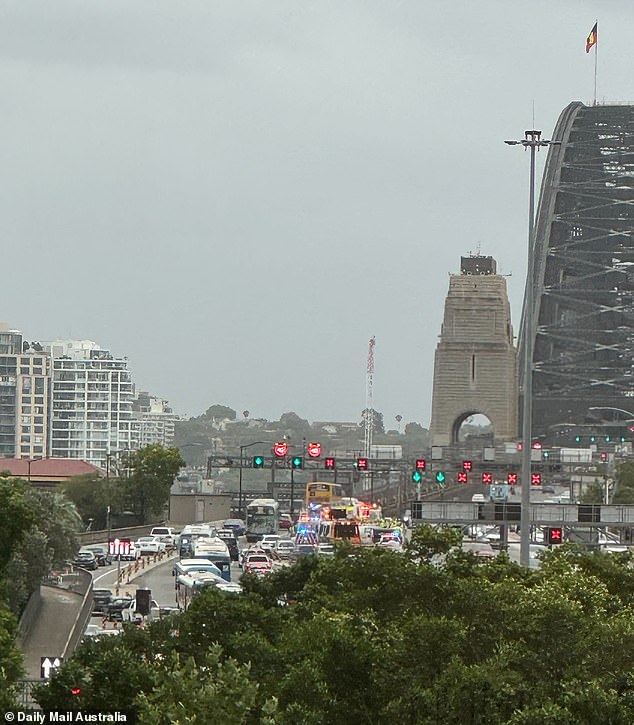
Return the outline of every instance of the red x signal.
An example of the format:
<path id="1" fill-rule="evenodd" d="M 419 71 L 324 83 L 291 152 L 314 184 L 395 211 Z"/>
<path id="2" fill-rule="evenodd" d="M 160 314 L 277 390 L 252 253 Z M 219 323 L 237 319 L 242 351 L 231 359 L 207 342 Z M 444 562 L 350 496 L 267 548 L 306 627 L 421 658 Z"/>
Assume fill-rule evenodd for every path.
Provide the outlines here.
<path id="1" fill-rule="evenodd" d="M 466 472 L 458 472 L 457 475 L 457 482 L 460 483 L 465 483 L 465 485 L 468 481 L 468 477 Z"/>
<path id="2" fill-rule="evenodd" d="M 518 474 L 516 473 L 508 473 L 507 476 L 507 483 L 510 484 L 517 484 L 518 482 Z"/>
<path id="3" fill-rule="evenodd" d="M 541 474 L 539 473 L 535 473 L 531 474 L 531 485 L 541 485 Z"/>
<path id="4" fill-rule="evenodd" d="M 491 484 L 493 481 L 493 477 L 491 473 L 483 473 L 482 476 L 482 483 L 487 484 Z"/>

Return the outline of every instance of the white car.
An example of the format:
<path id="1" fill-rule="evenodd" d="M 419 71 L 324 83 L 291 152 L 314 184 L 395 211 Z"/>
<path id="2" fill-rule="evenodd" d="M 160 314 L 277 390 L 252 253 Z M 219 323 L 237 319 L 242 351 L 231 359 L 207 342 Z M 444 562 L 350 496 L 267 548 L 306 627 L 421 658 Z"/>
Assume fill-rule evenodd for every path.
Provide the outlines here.
<path id="1" fill-rule="evenodd" d="M 259 543 L 259 546 L 266 551 L 275 551 L 277 544 L 280 542 L 281 538 L 278 534 L 268 534 L 263 536 Z"/>
<path id="2" fill-rule="evenodd" d="M 140 622 L 143 620 L 143 616 L 137 611 L 135 598 L 133 599 L 128 607 L 124 608 L 121 612 L 122 622 Z M 150 612 L 149 619 L 154 619 L 159 617 L 160 608 L 157 602 L 153 598 L 150 602 Z"/>
<path id="3" fill-rule="evenodd" d="M 151 554 L 156 554 L 166 551 L 166 542 L 160 541 L 157 537 L 147 536 L 145 537 L 141 537 L 135 542 L 135 548 L 139 551 L 140 555 Z"/>

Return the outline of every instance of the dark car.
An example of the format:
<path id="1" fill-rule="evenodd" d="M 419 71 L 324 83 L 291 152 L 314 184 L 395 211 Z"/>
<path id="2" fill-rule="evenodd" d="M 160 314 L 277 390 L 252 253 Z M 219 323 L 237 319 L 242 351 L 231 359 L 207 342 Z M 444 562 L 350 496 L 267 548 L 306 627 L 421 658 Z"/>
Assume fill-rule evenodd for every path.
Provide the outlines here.
<path id="1" fill-rule="evenodd" d="M 228 519 L 224 521 L 223 528 L 226 529 L 233 529 L 238 536 L 242 536 L 246 534 L 246 528 L 244 520 L 235 518 L 237 519 Z"/>
<path id="2" fill-rule="evenodd" d="M 105 589 L 93 589 L 93 612 L 106 614 L 109 606 L 113 602 L 114 598 L 112 590 L 103 588 Z"/>
<path id="3" fill-rule="evenodd" d="M 550 485 L 543 485 L 541 489 L 542 493 L 548 493 L 552 494 L 556 493 L 556 490 L 554 486 Z"/>
<path id="4" fill-rule="evenodd" d="M 84 550 L 80 550 L 75 556 L 72 564 L 76 567 L 80 567 L 85 569 L 94 570 L 98 569 L 98 563 L 96 558 L 93 552 Z"/>
<path id="5" fill-rule="evenodd" d="M 104 566 L 108 565 L 112 563 L 112 557 L 109 553 L 106 546 L 94 545 L 90 546 L 82 547 L 82 551 L 92 551 L 96 558 L 98 566 Z"/>
<path id="6" fill-rule="evenodd" d="M 115 597 L 107 606 L 104 613 L 108 621 L 123 621 L 123 610 L 128 608 L 134 600 L 130 597 Z"/>

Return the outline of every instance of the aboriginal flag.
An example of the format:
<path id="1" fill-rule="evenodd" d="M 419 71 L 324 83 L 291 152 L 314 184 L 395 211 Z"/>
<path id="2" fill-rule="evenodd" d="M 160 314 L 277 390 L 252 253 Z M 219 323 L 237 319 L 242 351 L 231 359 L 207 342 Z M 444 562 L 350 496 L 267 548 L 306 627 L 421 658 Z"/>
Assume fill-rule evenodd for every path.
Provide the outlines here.
<path id="1" fill-rule="evenodd" d="M 588 53 L 593 46 L 597 44 L 598 38 L 598 31 L 597 29 L 598 23 L 595 24 L 587 38 L 586 43 L 586 53 Z"/>

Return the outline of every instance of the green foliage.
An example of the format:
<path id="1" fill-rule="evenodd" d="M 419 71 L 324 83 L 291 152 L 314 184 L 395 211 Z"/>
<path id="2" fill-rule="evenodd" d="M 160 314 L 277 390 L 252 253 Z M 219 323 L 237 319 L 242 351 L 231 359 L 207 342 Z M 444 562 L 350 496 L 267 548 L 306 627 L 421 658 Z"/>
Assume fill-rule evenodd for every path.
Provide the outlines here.
<path id="1" fill-rule="evenodd" d="M 522 569 L 503 556 L 486 563 L 455 549 L 456 531 L 420 528 L 405 555 L 372 548 L 338 548 L 332 558 L 309 557 L 264 579 L 247 578 L 241 597 L 209 589 L 200 593 L 186 612 L 168 621 L 159 621 L 147 630 L 128 628 L 121 637 L 83 645 L 37 697 L 44 708 L 126 709 L 136 711 L 143 723 L 205 722 L 345 725 L 349 723 L 423 725 L 475 723 L 529 725 L 545 723 L 626 723 L 634 721 L 634 571 L 631 558 L 582 552 L 567 544 L 548 554 L 540 571 Z M 82 687 L 79 703 L 68 694 L 71 686 Z"/>
<path id="2" fill-rule="evenodd" d="M 185 463 L 177 448 L 167 448 L 157 444 L 153 444 L 126 454 L 124 462 L 129 471 L 129 476 L 123 480 L 123 494 L 125 499 L 141 524 L 146 523 L 152 517 L 161 514 L 168 501 L 170 489 L 175 477 L 179 470 Z"/>
<path id="3" fill-rule="evenodd" d="M 36 515 L 29 505 L 30 499 L 30 487 L 23 479 L 9 478 L 0 478 L 0 573 L 4 569 L 10 558 L 17 542 L 21 541 L 25 534 L 36 519 Z"/>
<path id="4" fill-rule="evenodd" d="M 215 420 L 235 420 L 237 415 L 236 411 L 229 407 L 219 404 L 214 404 L 208 408 L 202 417 Z"/>
<path id="5" fill-rule="evenodd" d="M 98 530 L 107 529 L 107 508 L 109 504 L 113 512 L 122 510 L 123 493 L 120 479 L 112 476 L 106 479 L 101 476 L 91 474 L 83 476 L 77 476 L 64 483 L 61 488 L 67 498 L 74 503 L 85 525 L 92 519 L 93 523 L 93 529 Z"/>
<path id="6" fill-rule="evenodd" d="M 618 468 L 616 474 L 616 488 L 612 503 L 619 504 L 634 504 L 634 463 L 628 461 L 621 464 Z"/>

